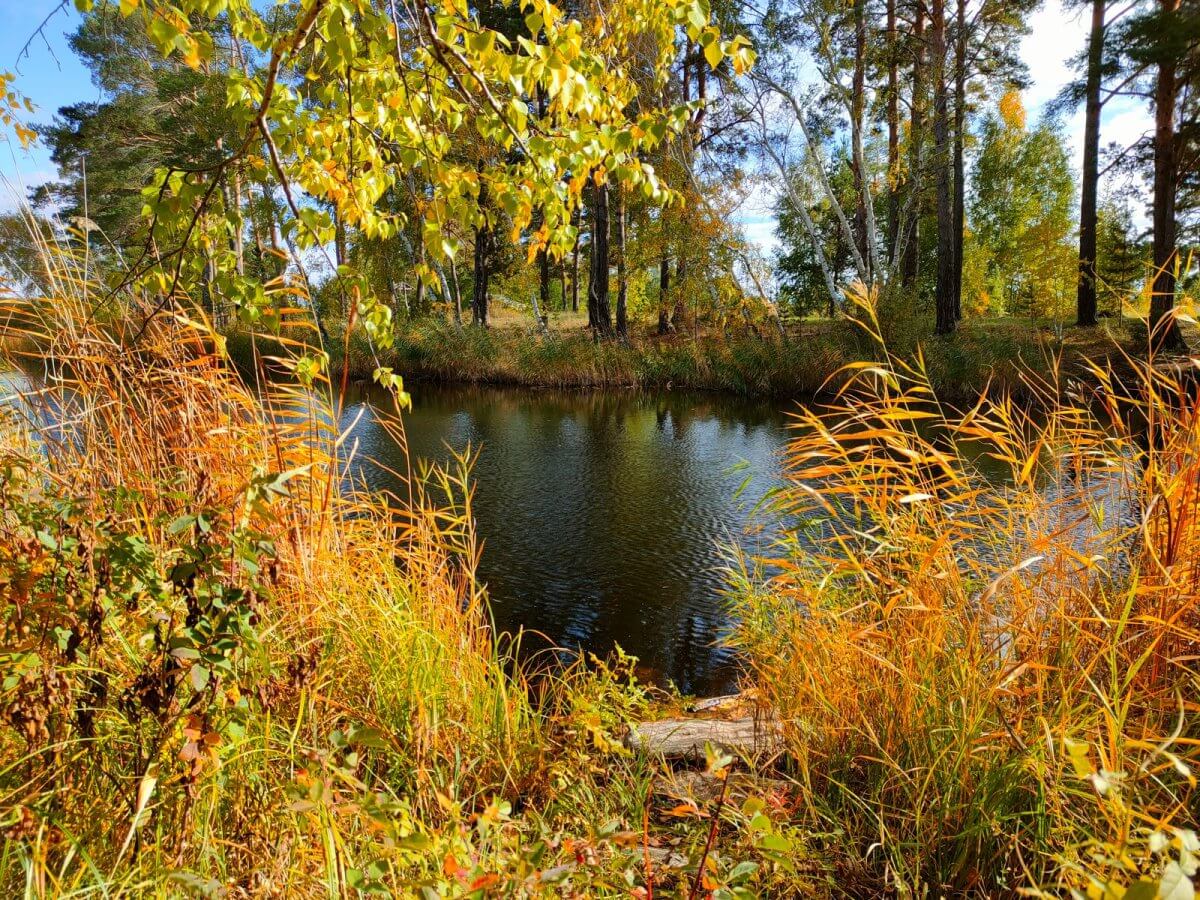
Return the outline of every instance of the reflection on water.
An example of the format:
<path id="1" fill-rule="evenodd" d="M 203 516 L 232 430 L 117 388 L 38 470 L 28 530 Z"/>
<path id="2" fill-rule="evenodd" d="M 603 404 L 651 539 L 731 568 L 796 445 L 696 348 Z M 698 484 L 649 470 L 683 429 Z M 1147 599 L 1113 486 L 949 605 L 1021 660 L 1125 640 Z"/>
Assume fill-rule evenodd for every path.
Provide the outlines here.
<path id="1" fill-rule="evenodd" d="M 641 660 L 644 676 L 698 694 L 719 693 L 733 686 L 738 663 L 718 643 L 729 624 L 722 598 L 727 546 L 735 542 L 754 555 L 780 536 L 780 525 L 753 511 L 754 503 L 780 483 L 780 458 L 788 436 L 786 406 L 711 395 L 627 392 L 583 393 L 421 385 L 403 422 L 413 458 L 439 462 L 470 445 L 479 453 L 473 475 L 475 516 L 484 547 L 479 571 L 488 586 L 496 622 L 501 631 L 529 630 L 545 636 L 541 644 L 526 637 L 525 648 L 552 645 L 607 655 L 617 644 Z M 1077 560 L 1102 554 L 1103 560 L 1091 577 L 1124 578 L 1131 564 L 1123 546 L 1113 544 L 1114 533 L 1129 535 L 1141 513 L 1128 493 L 1130 468 L 1118 463 L 1108 470 L 1078 471 L 1074 465 L 1048 467 L 1039 480 L 1038 507 L 995 534 L 981 533 L 970 554 L 1000 571 L 1027 564 L 1068 535 Z M 369 488 L 404 493 L 393 471 L 408 469 L 401 450 L 374 416 L 374 405 L 390 410 L 391 398 L 365 389 L 344 406 L 339 428 L 352 429 L 343 451 L 355 454 L 350 476 Z M 36 428 L 41 438 L 70 439 L 68 403 L 55 393 L 29 402 L 39 379 L 0 372 L 0 429 L 9 411 Z M 990 485 L 1003 490 L 1011 471 L 980 447 L 963 441 L 957 447 Z M 798 528 L 789 534 L 803 545 L 818 532 Z"/>
<path id="2" fill-rule="evenodd" d="M 774 535 L 751 507 L 777 481 L 787 419 L 779 407 L 724 397 L 631 392 L 596 394 L 421 385 L 414 395 L 414 409 L 403 418 L 413 458 L 439 461 L 469 445 L 481 449 L 474 472 L 476 520 L 484 545 L 480 570 L 488 588 L 500 630 L 533 629 L 557 645 L 605 654 L 618 644 L 661 681 L 672 680 L 686 692 L 709 693 L 730 687 L 736 675 L 734 658 L 716 645 L 728 622 L 722 606 L 724 547 L 735 540 L 752 549 Z M 350 443 L 357 442 L 357 472 L 370 488 L 400 489 L 389 469 L 405 469 L 398 447 L 372 416 L 368 394 L 343 411 L 343 428 L 360 416 Z"/>

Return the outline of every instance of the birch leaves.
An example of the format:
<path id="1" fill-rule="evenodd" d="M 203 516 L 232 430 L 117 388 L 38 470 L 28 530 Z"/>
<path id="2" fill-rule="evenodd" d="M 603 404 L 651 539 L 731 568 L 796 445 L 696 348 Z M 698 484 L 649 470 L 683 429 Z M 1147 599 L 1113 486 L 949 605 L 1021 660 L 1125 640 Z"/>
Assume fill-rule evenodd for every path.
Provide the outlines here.
<path id="1" fill-rule="evenodd" d="M 147 192 L 147 213 L 159 259 L 194 256 L 200 246 L 207 268 L 230 272 L 228 230 L 238 228 L 235 209 L 210 215 L 221 192 L 212 188 L 236 168 L 250 168 L 284 198 L 292 216 L 284 227 L 299 247 L 320 248 L 333 240 L 334 223 L 383 239 L 409 224 L 388 194 L 410 191 L 430 261 L 420 274 L 432 291 L 439 288 L 432 268 L 460 252 L 459 234 L 485 220 L 557 258 L 575 243 L 571 219 L 587 183 L 618 183 L 660 204 L 673 198 L 646 159 L 687 124 L 689 105 L 662 106 L 660 87 L 679 51 L 680 31 L 701 46 L 708 64 L 745 72 L 754 56 L 744 37 L 724 38 L 713 24 L 707 0 L 631 0 L 582 4 L 574 19 L 549 0 L 522 0 L 518 4 L 416 3 L 399 0 L 303 0 L 299 5 L 271 6 L 247 0 L 122 0 L 121 13 L 140 17 L 159 52 L 191 68 L 223 70 L 228 80 L 228 106 L 244 138 L 220 166 L 203 172 L 164 172 Z M 338 274 L 380 343 L 388 343 L 387 315 L 373 314 L 373 301 L 343 266 Z M 236 303 L 262 303 L 262 291 L 225 279 Z M 171 290 L 180 279 L 160 270 L 158 290 Z"/>

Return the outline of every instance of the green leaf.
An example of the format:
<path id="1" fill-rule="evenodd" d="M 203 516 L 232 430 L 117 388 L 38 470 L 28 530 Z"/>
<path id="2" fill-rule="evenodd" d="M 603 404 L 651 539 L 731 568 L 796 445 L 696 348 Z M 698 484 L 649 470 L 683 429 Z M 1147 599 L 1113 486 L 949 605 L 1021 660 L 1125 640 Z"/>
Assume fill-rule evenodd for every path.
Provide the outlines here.
<path id="1" fill-rule="evenodd" d="M 1154 900 L 1158 892 L 1158 886 L 1154 882 L 1142 879 L 1129 886 L 1123 896 L 1123 900 Z"/>
<path id="2" fill-rule="evenodd" d="M 729 873 L 726 879 L 727 883 L 732 884 L 737 884 L 747 879 L 757 871 L 758 865 L 751 861 L 743 861 L 735 866 Z"/>
<path id="3" fill-rule="evenodd" d="M 189 681 L 191 685 L 196 692 L 200 692 L 208 685 L 211 673 L 207 667 L 202 665 L 193 665 L 190 669 L 188 675 Z"/>
<path id="4" fill-rule="evenodd" d="M 186 514 L 174 520 L 168 527 L 168 533 L 172 535 L 176 535 L 193 525 L 196 521 L 195 517 L 189 514 Z"/>

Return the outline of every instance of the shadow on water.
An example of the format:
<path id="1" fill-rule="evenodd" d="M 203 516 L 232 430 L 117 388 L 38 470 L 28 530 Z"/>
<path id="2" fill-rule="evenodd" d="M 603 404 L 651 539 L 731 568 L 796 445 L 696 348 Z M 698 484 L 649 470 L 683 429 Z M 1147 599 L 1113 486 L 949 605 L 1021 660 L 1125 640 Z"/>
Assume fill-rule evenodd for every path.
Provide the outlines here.
<path id="1" fill-rule="evenodd" d="M 559 646 L 607 655 L 616 644 L 640 659 L 645 677 L 695 693 L 721 692 L 733 686 L 738 661 L 718 643 L 729 622 L 722 603 L 727 547 L 735 540 L 752 551 L 777 535 L 776 526 L 753 510 L 754 502 L 779 483 L 780 455 L 787 437 L 787 417 L 781 406 L 708 395 L 568 392 L 422 385 L 403 421 L 413 459 L 440 461 L 469 446 L 480 450 L 473 474 L 477 527 L 484 544 L 479 572 L 487 585 L 500 630 L 532 629 Z M 401 450 L 372 414 L 374 406 L 390 408 L 388 398 L 367 388 L 343 410 L 342 427 L 358 419 L 347 446 L 356 446 L 353 474 L 369 488 L 400 492 L 401 486 L 388 469 L 404 470 Z"/>

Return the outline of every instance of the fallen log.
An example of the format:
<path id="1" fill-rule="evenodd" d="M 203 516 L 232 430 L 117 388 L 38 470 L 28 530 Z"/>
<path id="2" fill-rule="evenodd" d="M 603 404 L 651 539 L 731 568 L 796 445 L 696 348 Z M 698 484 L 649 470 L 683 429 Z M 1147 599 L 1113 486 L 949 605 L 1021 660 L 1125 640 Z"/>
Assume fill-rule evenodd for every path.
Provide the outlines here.
<path id="1" fill-rule="evenodd" d="M 703 760 L 707 743 L 725 752 L 741 757 L 758 757 L 777 754 L 783 749 L 782 735 L 778 723 L 772 720 L 747 717 L 734 719 L 676 718 L 640 723 L 630 731 L 625 740 L 627 747 L 672 759 Z"/>

